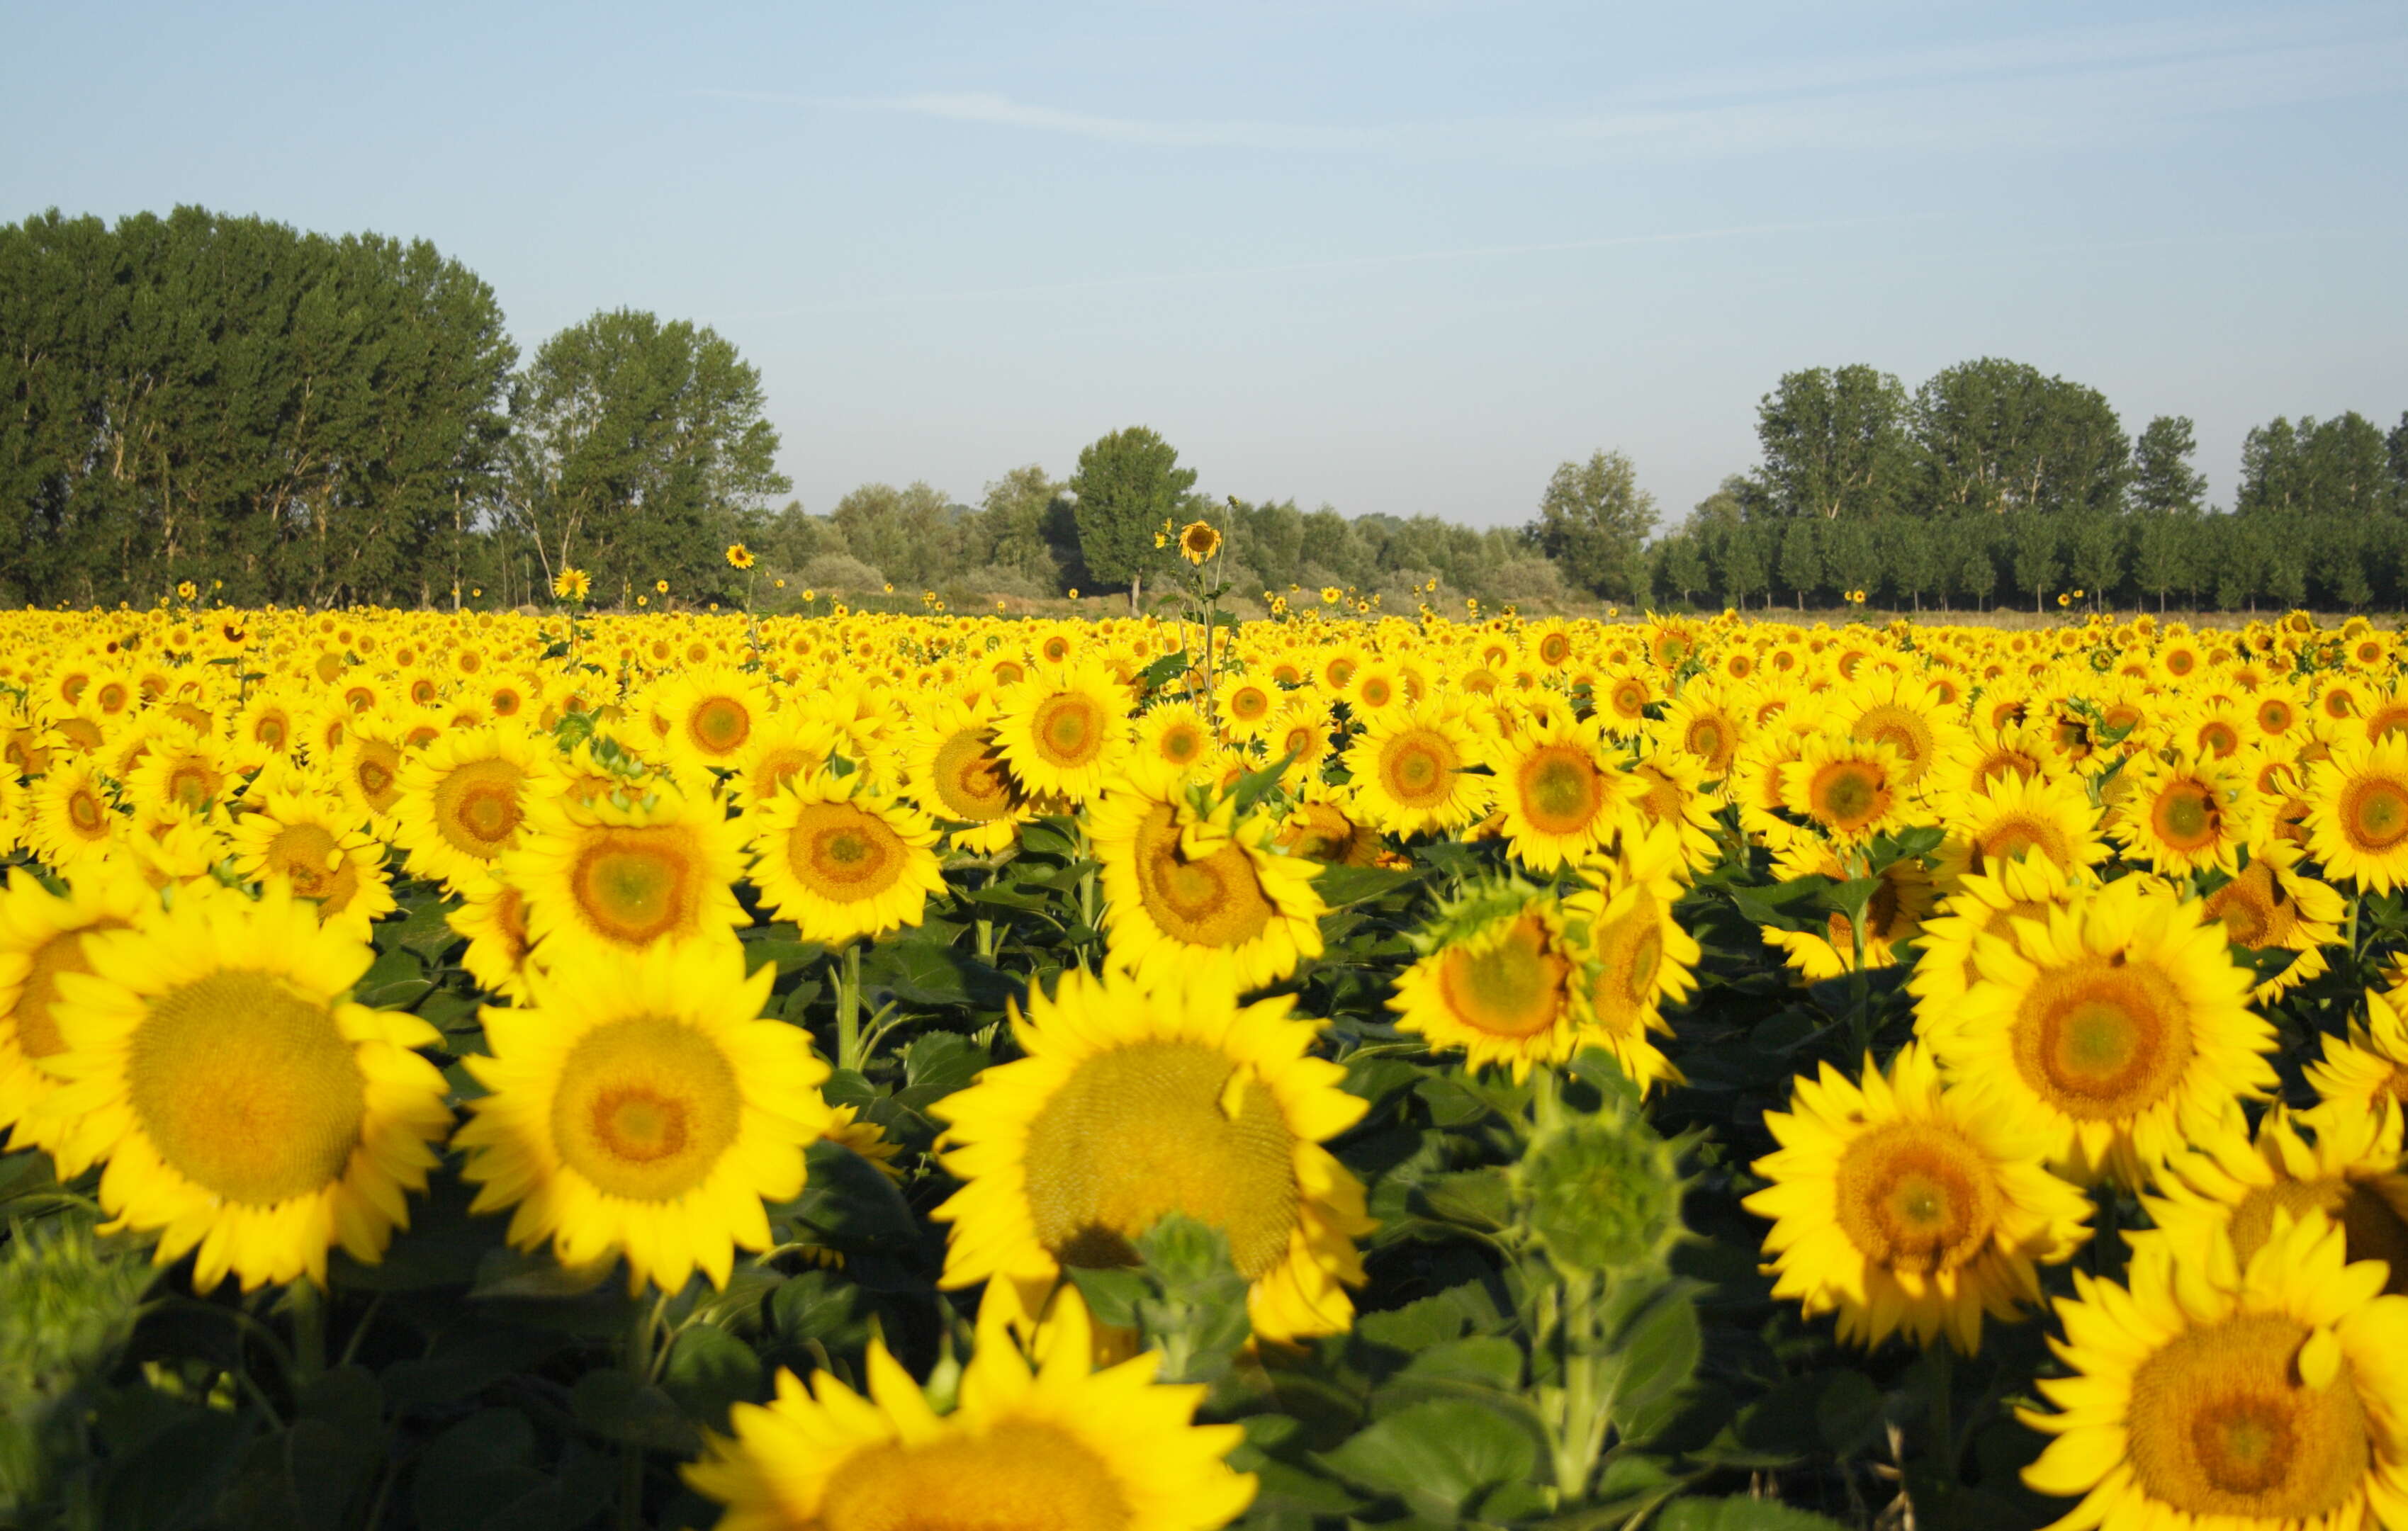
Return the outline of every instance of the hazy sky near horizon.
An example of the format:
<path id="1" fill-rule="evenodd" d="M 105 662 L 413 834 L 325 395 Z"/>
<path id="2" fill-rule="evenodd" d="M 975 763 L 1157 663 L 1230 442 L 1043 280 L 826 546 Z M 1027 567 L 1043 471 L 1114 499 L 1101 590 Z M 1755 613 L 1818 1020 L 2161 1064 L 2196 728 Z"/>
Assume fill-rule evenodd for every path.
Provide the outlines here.
<path id="1" fill-rule="evenodd" d="M 1954 360 L 2004 354 L 2102 389 L 2133 432 L 2156 413 L 2193 416 L 2214 496 L 2229 502 L 2243 432 L 2270 416 L 2363 411 L 2386 428 L 2408 408 L 2408 6 L 1938 5 L 1923 0 L 1636 7 L 1555 1 L 1010 5 L 56 7 L 5 0 L 10 84 L 0 94 L 0 222 L 52 207 L 109 217 L 192 203 L 321 230 L 427 237 L 494 284 L 522 350 L 599 308 L 631 306 L 713 325 L 759 367 L 796 494 L 818 512 L 860 481 L 926 479 L 961 500 L 1023 462 L 1067 475 L 1081 444 L 1120 424 L 1151 423 L 1179 447 L 1206 492 L 1500 524 L 1526 520 L 1554 465 L 1602 446 L 1627 451 L 1670 521 L 1754 457 L 1756 401 L 1786 368 L 1866 360 L 1914 384 Z"/>

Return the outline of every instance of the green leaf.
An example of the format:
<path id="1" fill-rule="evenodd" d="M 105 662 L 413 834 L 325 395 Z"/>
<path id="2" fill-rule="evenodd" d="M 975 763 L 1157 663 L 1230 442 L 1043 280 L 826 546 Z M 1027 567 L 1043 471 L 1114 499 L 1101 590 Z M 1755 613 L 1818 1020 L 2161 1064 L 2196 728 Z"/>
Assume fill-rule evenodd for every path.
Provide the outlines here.
<path id="1" fill-rule="evenodd" d="M 429 1442 L 418 1463 L 411 1494 L 418 1524 L 426 1531 L 477 1531 L 495 1507 L 519 1497 L 546 1481 L 531 1467 L 536 1447 L 535 1430 L 524 1414 L 513 1409 L 489 1408 L 464 1418 Z"/>
<path id="2" fill-rule="evenodd" d="M 1378 867 L 1329 863 L 1313 878 L 1313 887 L 1327 907 L 1336 909 L 1379 898 L 1421 880 L 1422 873 Z"/>
<path id="3" fill-rule="evenodd" d="M 1538 1449 L 1527 1435 L 1491 1409 L 1469 1401 L 1440 1399 L 1412 1405 L 1374 1423 L 1317 1460 L 1341 1478 L 1364 1489 L 1398 1498 L 1414 1513 L 1439 1520 L 1453 1520 L 1481 1493 L 1499 1485 L 1529 1480 L 1538 1467 Z"/>
<path id="4" fill-rule="evenodd" d="M 1402 1375 L 1414 1378 L 1443 1378 L 1476 1383 L 1508 1394 L 1520 1389 L 1525 1358 L 1520 1347 L 1511 1340 L 1498 1336 L 1474 1336 L 1436 1344 L 1413 1356 Z"/>
<path id="5" fill-rule="evenodd" d="M 842 1145 L 823 1140 L 812 1143 L 807 1152 L 807 1181 L 800 1196 L 767 1209 L 771 1222 L 793 1225 L 803 1241 L 848 1252 L 916 1253 L 922 1246 L 922 1228 L 892 1180 L 867 1160 Z"/>
<path id="6" fill-rule="evenodd" d="M 1451 1172 L 1431 1177 L 1418 1187 L 1418 1209 L 1432 1217 L 1485 1231 L 1500 1230 L 1512 1221 L 1512 1188 L 1505 1170 L 1493 1166 L 1475 1170 Z"/>
<path id="7" fill-rule="evenodd" d="M 599 1289 L 617 1268 L 618 1259 L 614 1253 L 582 1266 L 565 1266 L 552 1258 L 547 1246 L 529 1252 L 504 1245 L 488 1250 L 480 1262 L 468 1295 L 472 1299 L 497 1298 L 566 1298 L 582 1296 Z"/>
<path id="8" fill-rule="evenodd" d="M 1694 1376 L 1702 1352 L 1702 1338 L 1694 1305 L 1684 1283 L 1669 1283 L 1666 1289 L 1633 1320 L 1617 1340 L 1617 1382 L 1610 1417 L 1625 1439 L 1642 1444 L 1660 1431 L 1677 1410 L 1678 1395 Z"/>
<path id="9" fill-rule="evenodd" d="M 710 1429 L 725 1430 L 729 1408 L 735 1403 L 766 1401 L 762 1361 L 744 1341 L 715 1324 L 695 1324 L 681 1330 L 671 1346 L 660 1385 L 688 1416 Z"/>
<path id="10" fill-rule="evenodd" d="M 991 1062 L 988 1052 L 967 1037 L 953 1032 L 933 1032 L 915 1038 L 904 1052 L 906 1086 L 896 1094 L 896 1101 L 916 1110 L 924 1110 L 929 1105 L 969 1085 Z"/>
<path id="11" fill-rule="evenodd" d="M 1068 1266 L 1065 1270 L 1079 1289 L 1092 1314 L 1100 1323 L 1121 1328 L 1135 1329 L 1139 1323 L 1139 1304 L 1149 1295 L 1151 1288 L 1142 1272 L 1132 1269 L 1102 1269 Z"/>
<path id="12" fill-rule="evenodd" d="M 1839 1523 L 1820 1515 L 1790 1507 L 1774 1500 L 1737 1496 L 1726 1498 L 1681 1497 L 1668 1502 L 1654 1523 L 1656 1531 L 1844 1531 Z"/>
<path id="13" fill-rule="evenodd" d="M 863 992 L 878 1004 L 891 998 L 914 1008 L 951 1007 L 999 1009 L 1019 992 L 1012 979 L 972 955 L 925 936 L 884 941 L 866 952 L 862 965 Z"/>
<path id="14" fill-rule="evenodd" d="M 415 953 L 397 947 L 381 953 L 354 987 L 353 998 L 371 1009 L 406 1009 L 415 1004 L 434 988 Z"/>
<path id="15" fill-rule="evenodd" d="M 111 1462 L 104 1481 L 102 1524 L 111 1527 L 140 1527 L 144 1531 L 182 1531 L 202 1524 L 236 1469 L 242 1448 L 256 1427 L 254 1417 L 179 1406 L 163 1427 L 153 1430 L 129 1453 Z"/>
<path id="16" fill-rule="evenodd" d="M 571 1411 L 580 1424 L 607 1438 L 665 1452 L 689 1455 L 699 1447 L 700 1435 L 662 1388 L 642 1383 L 630 1373 L 613 1367 L 588 1372 L 577 1381 L 571 1395 Z"/>

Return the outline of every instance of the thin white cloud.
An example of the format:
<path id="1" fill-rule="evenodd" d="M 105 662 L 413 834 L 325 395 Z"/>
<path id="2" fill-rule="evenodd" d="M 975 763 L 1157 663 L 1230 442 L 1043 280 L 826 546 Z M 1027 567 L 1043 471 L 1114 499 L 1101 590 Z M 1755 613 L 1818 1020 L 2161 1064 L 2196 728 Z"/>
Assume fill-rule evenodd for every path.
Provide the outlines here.
<path id="1" fill-rule="evenodd" d="M 2164 138 L 2212 114 L 2400 93 L 2408 88 L 2408 32 L 2391 13 L 2351 10 L 2077 28 L 1983 42 L 1752 64 L 1636 83 L 1610 93 L 1590 111 L 1364 125 L 1250 120 L 1150 119 L 1095 113 L 983 92 L 835 98 L 715 89 L 697 94 L 884 113 L 1142 147 L 1338 153 L 1389 151 L 1427 158 L 1689 158 L 1804 150 L 2054 148 Z"/>

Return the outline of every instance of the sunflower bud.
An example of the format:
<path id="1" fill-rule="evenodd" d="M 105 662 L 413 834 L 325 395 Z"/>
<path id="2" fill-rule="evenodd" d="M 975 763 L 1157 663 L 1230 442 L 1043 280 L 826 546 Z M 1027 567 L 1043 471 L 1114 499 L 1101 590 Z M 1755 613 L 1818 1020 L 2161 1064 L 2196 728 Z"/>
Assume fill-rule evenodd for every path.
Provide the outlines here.
<path id="1" fill-rule="evenodd" d="M 1558 1270 L 1629 1272 L 1660 1263 L 1681 1231 L 1679 1209 L 1683 1189 L 1675 1150 L 1621 1101 L 1609 1099 L 1597 1113 L 1574 1116 L 1536 1138 L 1514 1174 L 1530 1229 Z"/>

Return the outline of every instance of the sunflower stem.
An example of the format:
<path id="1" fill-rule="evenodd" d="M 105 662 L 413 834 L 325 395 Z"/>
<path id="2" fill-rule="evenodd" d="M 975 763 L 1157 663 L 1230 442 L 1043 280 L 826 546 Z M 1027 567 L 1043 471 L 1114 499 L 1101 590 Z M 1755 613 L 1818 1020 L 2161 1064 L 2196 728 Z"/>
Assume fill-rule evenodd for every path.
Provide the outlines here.
<path id="1" fill-rule="evenodd" d="M 287 1287 L 286 1298 L 294 1332 L 292 1382 L 296 1394 L 324 1372 L 326 1364 L 325 1351 L 324 1295 L 315 1284 L 304 1279 Z"/>
<path id="2" fill-rule="evenodd" d="M 1931 1383 L 1930 1448 L 1942 1472 L 1946 1490 L 1953 1490 L 1957 1483 L 1957 1459 L 1953 1419 L 1954 1348 L 1945 1336 L 1939 1336 L 1926 1347 Z"/>
<path id="3" fill-rule="evenodd" d="M 855 940 L 848 943 L 838 966 L 836 1001 L 838 1066 L 859 1071 L 863 1064 L 859 1021 L 860 989 L 860 942 Z"/>

